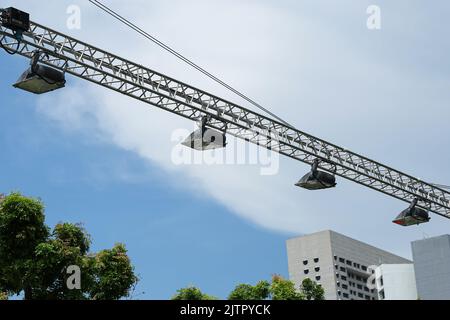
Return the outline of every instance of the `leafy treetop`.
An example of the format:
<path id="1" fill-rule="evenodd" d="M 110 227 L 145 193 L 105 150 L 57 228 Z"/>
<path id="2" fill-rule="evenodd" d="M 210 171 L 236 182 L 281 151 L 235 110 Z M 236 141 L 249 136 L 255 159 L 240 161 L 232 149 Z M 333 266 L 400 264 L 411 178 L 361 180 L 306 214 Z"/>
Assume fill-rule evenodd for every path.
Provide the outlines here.
<path id="1" fill-rule="evenodd" d="M 98 253 L 90 253 L 91 238 L 84 228 L 79 224 L 63 223 L 57 224 L 51 232 L 49 227 L 45 225 L 44 204 L 38 199 L 28 198 L 16 192 L 9 195 L 0 197 L 0 300 L 24 292 L 24 299 L 93 299 L 114 300 L 129 296 L 130 292 L 138 280 L 124 245 L 118 243 L 111 249 L 103 250 Z M 81 271 L 81 289 L 70 290 L 67 285 L 67 267 L 77 265 Z"/>

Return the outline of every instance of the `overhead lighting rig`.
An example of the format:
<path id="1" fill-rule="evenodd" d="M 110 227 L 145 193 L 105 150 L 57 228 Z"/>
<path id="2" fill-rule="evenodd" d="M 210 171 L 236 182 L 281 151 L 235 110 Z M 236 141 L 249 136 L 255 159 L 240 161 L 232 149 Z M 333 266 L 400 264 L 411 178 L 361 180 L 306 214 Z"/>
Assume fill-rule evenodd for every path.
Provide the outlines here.
<path id="1" fill-rule="evenodd" d="M 446 186 L 431 184 L 375 161 L 299 130 L 271 114 L 275 119 L 265 116 L 155 71 L 31 21 L 28 14 L 14 8 L 0 9 L 0 47 L 10 54 L 18 54 L 32 60 L 31 65 L 20 78 L 14 86 L 21 89 L 38 94 L 52 91 L 65 86 L 65 72 L 70 74 L 191 120 L 198 122 L 201 118 L 200 128 L 187 137 L 182 145 L 201 151 L 226 147 L 226 133 L 259 146 L 260 136 L 248 134 L 256 126 L 260 129 L 264 138 L 271 139 L 271 135 L 264 133 L 274 131 L 283 138 L 274 150 L 285 156 L 311 165 L 311 170 L 295 185 L 312 191 L 336 187 L 336 175 L 404 201 L 413 202 L 392 222 L 405 226 L 421 224 L 430 221 L 429 211 L 450 219 L 450 192 L 445 190 Z M 213 118 L 225 126 L 222 130 L 211 122 L 212 117 L 204 114 L 218 114 Z M 268 111 L 249 99 L 245 99 L 264 111 Z M 261 145 L 272 151 L 271 145 Z M 317 158 L 311 163 L 311 156 Z M 120 20 L 120 16 L 114 15 Z"/>

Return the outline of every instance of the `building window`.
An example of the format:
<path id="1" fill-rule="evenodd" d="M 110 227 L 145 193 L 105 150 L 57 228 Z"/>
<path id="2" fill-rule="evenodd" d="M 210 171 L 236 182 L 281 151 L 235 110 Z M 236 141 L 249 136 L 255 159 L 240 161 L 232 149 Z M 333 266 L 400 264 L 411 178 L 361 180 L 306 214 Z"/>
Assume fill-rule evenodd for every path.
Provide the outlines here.
<path id="1" fill-rule="evenodd" d="M 365 299 L 368 300 L 372 299 L 371 298 L 370 296 L 366 295 L 365 294 Z"/>
<path id="2" fill-rule="evenodd" d="M 369 292 L 369 290 L 365 285 L 364 290 L 365 292 Z"/>
<path id="3" fill-rule="evenodd" d="M 317 263 L 319 262 L 319 258 L 314 258 L 314 262 Z"/>
<path id="4" fill-rule="evenodd" d="M 344 267 L 340 267 L 340 271 L 345 272 L 346 272 L 346 269 Z"/>
<path id="5" fill-rule="evenodd" d="M 361 268 L 363 271 L 367 271 L 367 267 L 363 265 L 362 264 Z"/>
<path id="6" fill-rule="evenodd" d="M 304 260 L 303 263 L 303 265 L 307 265 L 308 264 L 308 260 Z"/>
<path id="7" fill-rule="evenodd" d="M 334 256 L 334 260 L 337 260 L 337 256 L 335 254 Z"/>
<path id="8" fill-rule="evenodd" d="M 316 281 L 320 281 L 321 280 L 321 276 L 319 275 L 315 277 Z"/>
<path id="9" fill-rule="evenodd" d="M 344 284 L 342 286 L 343 289 L 347 290 L 348 288 L 348 286 Z"/>
<path id="10" fill-rule="evenodd" d="M 308 274 L 309 272 L 308 268 L 307 270 L 306 268 L 304 271 L 304 274 Z"/>
<path id="11" fill-rule="evenodd" d="M 320 267 L 315 267 L 314 271 L 315 270 L 317 272 L 321 271 L 320 270 Z"/>
<path id="12" fill-rule="evenodd" d="M 349 295 L 347 293 L 343 293 L 343 297 L 345 298 L 349 298 Z"/>
<path id="13" fill-rule="evenodd" d="M 358 293 L 358 297 L 361 298 L 363 298 L 364 297 L 362 293 Z"/>
<path id="14" fill-rule="evenodd" d="M 350 260 L 346 260 L 346 264 L 350 266 L 352 265 L 352 262 Z"/>
<path id="15" fill-rule="evenodd" d="M 343 258 L 339 258 L 339 262 L 344 263 L 345 263 L 345 259 Z"/>
<path id="16" fill-rule="evenodd" d="M 341 279 L 345 281 L 347 280 L 347 277 L 342 275 L 341 274 Z"/>
<path id="17" fill-rule="evenodd" d="M 358 284 L 357 283 L 357 288 L 361 290 L 362 290 L 362 285 Z"/>

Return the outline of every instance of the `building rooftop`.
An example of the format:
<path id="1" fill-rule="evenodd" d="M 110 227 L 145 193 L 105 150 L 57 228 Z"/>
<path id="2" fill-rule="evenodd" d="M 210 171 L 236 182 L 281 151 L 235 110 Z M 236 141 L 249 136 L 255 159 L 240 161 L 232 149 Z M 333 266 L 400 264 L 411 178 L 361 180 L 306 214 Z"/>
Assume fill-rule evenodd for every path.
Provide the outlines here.
<path id="1" fill-rule="evenodd" d="M 345 241 L 346 240 L 357 243 L 368 248 L 382 252 L 387 255 L 393 255 L 398 257 L 404 259 L 404 263 L 412 263 L 412 261 L 392 253 L 386 250 L 374 246 L 347 236 L 332 230 L 325 230 L 321 231 L 305 235 L 293 237 L 288 239 L 287 242 L 294 241 L 299 239 L 303 239 L 315 237 L 320 237 L 325 235 L 329 235 L 330 239 L 335 238 L 340 238 L 340 239 Z"/>

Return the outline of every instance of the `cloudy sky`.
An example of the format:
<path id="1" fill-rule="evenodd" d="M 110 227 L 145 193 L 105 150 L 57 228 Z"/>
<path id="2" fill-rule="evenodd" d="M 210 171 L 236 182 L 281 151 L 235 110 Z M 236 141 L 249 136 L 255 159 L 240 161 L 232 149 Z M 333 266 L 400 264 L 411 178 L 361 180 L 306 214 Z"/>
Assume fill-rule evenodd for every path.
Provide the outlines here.
<path id="1" fill-rule="evenodd" d="M 172 139 L 174 132 L 194 130 L 194 123 L 70 76 L 65 89 L 38 98 L 10 87 L 28 63 L 25 59 L 1 54 L 0 162 L 0 191 L 20 190 L 29 195 L 42 197 L 47 205 L 47 216 L 50 224 L 63 220 L 84 222 L 94 239 L 94 250 L 109 246 L 118 241 L 126 243 L 142 279 L 137 297 L 165 299 L 180 287 L 193 283 L 212 294 L 224 297 L 236 282 L 254 282 L 275 273 L 288 274 L 284 241 L 290 237 L 328 228 L 409 258 L 411 240 L 448 233 L 450 222 L 434 214 L 429 224 L 402 229 L 390 221 L 405 207 L 404 203 L 342 179 L 338 180 L 338 188 L 321 192 L 310 192 L 296 188 L 294 184 L 309 168 L 303 164 L 282 157 L 277 175 L 262 176 L 258 165 L 175 165 L 171 159 L 177 143 Z M 435 0 L 432 5 L 419 1 L 316 1 L 179 1 L 116 1 L 107 3 L 144 29 L 302 130 L 427 181 L 450 185 L 449 161 L 449 63 L 447 57 L 450 46 L 448 36 L 450 3 Z M 84 0 L 12 1 L 2 1 L 2 7 L 15 6 L 31 13 L 32 20 L 248 107 L 243 101 L 120 24 Z M 381 30 L 368 30 L 366 10 L 371 4 L 381 7 Z M 73 4 L 81 8 L 81 29 L 67 28 L 67 8 Z"/>

